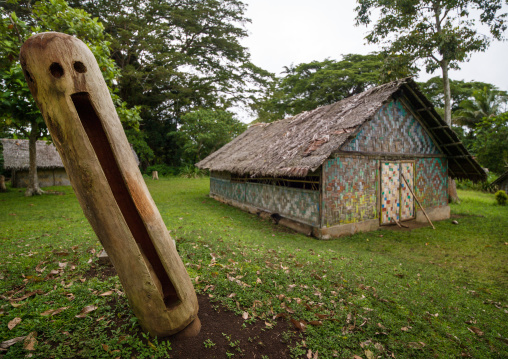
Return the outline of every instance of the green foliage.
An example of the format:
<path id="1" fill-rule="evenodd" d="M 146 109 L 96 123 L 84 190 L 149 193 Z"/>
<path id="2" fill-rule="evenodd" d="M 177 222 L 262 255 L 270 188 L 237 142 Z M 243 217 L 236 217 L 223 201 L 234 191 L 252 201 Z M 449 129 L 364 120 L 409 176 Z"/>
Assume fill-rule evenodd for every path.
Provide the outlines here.
<path id="1" fill-rule="evenodd" d="M 110 57 L 109 42 L 105 34 L 103 25 L 84 11 L 72 8 L 63 0 L 46 0 L 37 2 L 31 7 L 25 4 L 25 16 L 32 26 L 17 17 L 15 12 L 8 14 L 1 8 L 2 12 L 0 30 L 0 41 L 2 45 L 0 52 L 0 74 L 1 78 L 0 87 L 2 94 L 0 98 L 0 111 L 4 126 L 13 128 L 26 136 L 33 124 L 32 118 L 36 119 L 41 131 L 45 128 L 43 120 L 32 98 L 24 79 L 18 59 L 20 47 L 25 40 L 33 34 L 48 31 L 57 31 L 76 36 L 85 42 L 95 56 L 109 89 L 121 120 L 125 127 L 137 129 L 139 125 L 139 108 L 128 108 L 126 103 L 120 100 L 114 88 L 114 82 L 119 78 L 119 72 L 114 62 Z M 11 1 L 10 6 L 17 10 L 21 5 L 19 1 Z"/>
<path id="2" fill-rule="evenodd" d="M 196 163 L 229 142 L 248 128 L 245 124 L 235 119 L 232 113 L 222 110 L 198 109 L 182 116 L 180 121 L 181 125 L 175 135 L 183 151 L 182 156 L 183 163 L 188 164 L 192 164 Z"/>
<path id="3" fill-rule="evenodd" d="M 312 110 L 320 106 L 334 103 L 352 95 L 360 93 L 371 87 L 394 79 L 408 76 L 415 73 L 415 69 L 408 67 L 408 62 L 403 62 L 401 57 L 389 57 L 383 54 L 372 53 L 368 55 L 348 54 L 343 56 L 341 61 L 327 59 L 321 62 L 315 61 L 287 67 L 282 78 L 274 79 L 264 97 L 258 100 L 251 106 L 258 116 L 257 122 L 269 122 L 306 111 Z"/>
<path id="4" fill-rule="evenodd" d="M 26 137 L 30 138 L 30 147 L 35 146 L 36 140 L 48 134 L 43 118 L 32 97 L 27 85 L 18 59 L 20 49 L 24 41 L 34 34 L 47 31 L 54 31 L 61 32 L 76 36 L 86 43 L 94 55 L 105 79 L 122 124 L 126 128 L 132 129 L 131 138 L 136 138 L 135 134 L 139 130 L 140 112 L 140 107 L 128 108 L 127 104 L 120 99 L 113 86 L 120 73 L 114 62 L 110 57 L 109 43 L 101 23 L 84 11 L 72 8 L 63 0 L 45 0 L 37 2 L 32 6 L 31 2 L 13 0 L 4 5 L 9 9 L 20 10 L 25 20 L 19 19 L 15 12 L 8 13 L 4 7 L 0 8 L 0 132 L 6 132 L 13 136 Z M 137 137 L 135 149 L 143 154 L 142 138 Z M 29 172 L 34 179 L 35 173 Z"/>
<path id="5" fill-rule="evenodd" d="M 211 348 L 215 346 L 216 344 L 210 339 L 208 339 L 203 342 L 203 343 L 206 348 Z"/>
<path id="6" fill-rule="evenodd" d="M 504 91 L 496 91 L 486 86 L 483 88 L 478 90 L 474 90 L 471 97 L 460 102 L 459 107 L 454 114 L 453 119 L 454 122 L 474 130 L 482 120 L 486 118 L 491 118 L 499 114 L 502 104 L 508 102 L 508 94 Z"/>
<path id="7" fill-rule="evenodd" d="M 135 0 L 70 0 L 71 5 L 86 10 L 105 24 L 105 31 L 111 35 L 113 57 L 122 74 L 118 86 L 120 96 L 129 103 L 142 107 L 143 130 L 147 135 L 146 140 L 153 151 L 155 162 L 179 166 L 182 153 L 177 143 L 179 139 L 173 135 L 178 130 L 182 116 L 199 108 L 206 108 L 211 110 L 227 108 L 234 104 L 249 101 L 249 96 L 265 83 L 270 74 L 251 64 L 249 50 L 239 43 L 247 34 L 244 24 L 248 22 L 244 14 L 246 5 L 238 0 L 206 0 L 202 1 L 158 0 L 139 1 Z"/>
<path id="8" fill-rule="evenodd" d="M 207 197 L 210 182 L 207 178 L 192 180 L 175 177 L 146 183 L 173 237 L 192 277 L 200 276 L 195 288 L 201 295 L 213 294 L 214 305 L 227 307 L 239 315 L 245 311 L 259 323 L 285 320 L 295 330 L 289 319 L 272 320 L 276 313 L 288 313 L 289 318 L 307 322 L 304 335 L 286 336 L 295 354 L 306 355 L 309 349 L 323 358 L 365 356 L 365 349 L 377 355 L 402 358 L 457 357 L 498 358 L 507 357 L 505 308 L 507 304 L 506 231 L 507 206 L 492 206 L 493 195 L 469 191 L 458 191 L 462 202 L 451 206 L 452 213 L 460 225 L 445 221 L 435 223 L 436 230 L 427 227 L 406 231 L 381 230 L 328 241 L 321 241 L 298 234 Z M 168 358 L 171 340 L 153 340 L 145 337 L 124 296 L 118 277 L 89 276 L 92 270 L 101 271 L 95 255 L 101 248 L 70 187 L 52 188 L 67 193 L 63 196 L 48 196 L 26 198 L 16 191 L 0 194 L 0 262 L 0 293 L 7 298 L 11 290 L 23 290 L 14 297 L 37 290 L 43 291 L 13 305 L 1 296 L 0 342 L 36 331 L 38 343 L 33 357 L 78 358 Z M 6 358 L 22 358 L 28 354 L 18 342 L 2 354 Z M 228 352 L 241 358 L 235 336 L 226 332 L 230 338 L 226 344 Z M 84 318 L 74 318 L 84 306 L 93 304 L 99 307 Z M 70 307 L 55 316 L 42 316 L 45 310 Z M 22 317 L 22 322 L 10 331 L 6 324 L 15 317 Z M 113 290 L 110 296 L 98 295 Z"/>
<path id="9" fill-rule="evenodd" d="M 495 181 L 499 177 L 494 172 L 489 171 L 487 179 L 485 182 L 474 182 L 468 179 L 456 179 L 456 187 L 457 189 L 477 191 L 486 192 L 493 192 L 493 188 L 491 187 L 491 183 Z"/>
<path id="10" fill-rule="evenodd" d="M 423 61 L 428 73 L 432 73 L 437 69 L 441 67 L 443 78 L 445 121 L 451 124 L 451 103 L 448 74 L 449 69 L 458 69 L 461 63 L 468 60 L 470 55 L 475 52 L 483 52 L 489 45 L 492 39 L 502 40 L 506 26 L 507 13 L 501 12 L 503 0 L 412 0 L 396 1 L 374 0 L 358 0 L 356 25 L 369 25 L 372 21 L 373 13 L 380 16 L 366 37 L 368 43 L 382 44 L 385 52 L 411 57 L 415 60 Z M 489 27 L 491 37 L 482 34 L 478 28 L 479 23 Z"/>
<path id="11" fill-rule="evenodd" d="M 486 88 L 494 92 L 503 97 L 508 96 L 507 91 L 498 90 L 496 86 L 492 84 L 477 81 L 451 80 L 450 78 L 451 104 L 451 110 L 454 112 L 459 109 L 460 103 L 465 100 L 472 99 L 475 91 L 480 91 Z M 443 82 L 441 78 L 436 75 L 425 82 L 419 82 L 418 84 L 421 90 L 437 109 L 443 109 L 445 104 L 444 101 L 444 95 Z"/>
<path id="12" fill-rule="evenodd" d="M 441 66 L 441 62 L 445 61 L 450 68 L 458 69 L 460 62 L 466 61 L 471 53 L 484 51 L 492 40 L 479 32 L 477 28 L 478 23 L 488 25 L 493 39 L 502 39 L 502 34 L 506 28 L 506 13 L 498 14 L 502 6 L 503 0 L 472 0 L 460 1 L 452 0 L 394 1 L 372 0 L 359 0 L 357 9 L 357 24 L 367 25 L 371 23 L 371 12 L 376 9 L 380 10 L 380 17 L 366 38 L 369 43 L 381 43 L 385 45 L 388 52 L 412 56 L 416 59 L 422 59 L 426 66 L 427 72 L 431 73 Z M 475 17 L 476 12 L 479 18 Z"/>
<path id="13" fill-rule="evenodd" d="M 481 165 L 498 174 L 503 173 L 508 163 L 508 112 L 504 113 L 492 118 L 485 118 L 483 121 L 476 125 L 474 132 L 476 139 L 473 145 L 473 151 L 476 155 L 478 160 Z"/>
<path id="14" fill-rule="evenodd" d="M 186 178 L 198 178 L 206 176 L 208 173 L 208 171 L 205 171 L 198 168 L 191 164 L 188 164 L 181 168 L 179 173 L 181 177 Z"/>
<path id="15" fill-rule="evenodd" d="M 508 196 L 505 191 L 501 190 L 500 190 L 495 193 L 495 197 L 498 204 L 503 206 L 507 204 L 508 200 Z"/>

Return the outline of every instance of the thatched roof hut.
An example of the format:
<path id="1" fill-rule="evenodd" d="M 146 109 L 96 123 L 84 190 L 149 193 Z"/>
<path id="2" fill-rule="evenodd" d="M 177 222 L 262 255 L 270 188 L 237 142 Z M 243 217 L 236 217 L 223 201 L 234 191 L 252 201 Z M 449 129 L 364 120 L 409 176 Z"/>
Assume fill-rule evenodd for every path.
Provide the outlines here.
<path id="1" fill-rule="evenodd" d="M 29 141 L 22 139 L 0 139 L 3 147 L 4 164 L 4 168 L 8 170 L 28 170 L 29 166 Z M 64 168 L 62 161 L 54 145 L 53 144 L 49 144 L 45 141 L 37 141 L 36 145 L 37 149 L 37 168 L 42 169 L 47 169 Z"/>
<path id="2" fill-rule="evenodd" d="M 382 85 L 330 105 L 271 123 L 255 125 L 226 145 L 197 164 L 199 168 L 210 170 L 210 197 L 254 213 L 272 214 L 273 218 L 300 231 L 323 238 L 377 229 L 381 226 L 408 220 L 426 221 L 422 207 L 432 220 L 442 220 L 450 217 L 448 202 L 448 178 L 467 178 L 477 181 L 486 180 L 486 173 L 468 152 L 457 136 L 437 113 L 428 99 L 422 94 L 413 80 L 408 78 Z"/>
<path id="3" fill-rule="evenodd" d="M 71 185 L 60 156 L 55 147 L 52 143 L 49 144 L 45 141 L 36 141 L 37 161 L 37 173 L 40 187 L 57 186 L 64 186 Z M 3 149 L 4 165 L 4 169 L 12 171 L 11 182 L 13 187 L 27 187 L 29 183 L 29 141 L 22 139 L 0 139 Z M 135 156 L 136 162 L 139 166 L 139 160 L 134 150 L 132 149 L 133 155 Z"/>
<path id="4" fill-rule="evenodd" d="M 508 192 L 508 170 L 505 172 L 499 177 L 494 181 L 492 182 L 490 186 L 494 188 L 498 188 L 499 190 L 503 190 L 506 192 Z"/>
<path id="5" fill-rule="evenodd" d="M 452 178 L 467 178 L 477 181 L 484 181 L 487 175 L 469 153 L 458 137 L 437 113 L 432 104 L 420 91 L 413 79 L 407 78 L 376 87 L 338 102 L 271 123 L 262 123 L 251 126 L 248 130 L 220 149 L 195 165 L 199 168 L 252 176 L 282 176 L 303 177 L 319 168 L 328 157 L 350 139 L 355 137 L 365 124 L 370 121 L 382 106 L 393 98 L 403 96 L 408 100 L 428 133 L 449 160 L 449 173 Z"/>
<path id="6" fill-rule="evenodd" d="M 17 171 L 29 169 L 29 141 L 24 139 L 0 139 L 3 147 L 4 164 L 4 168 L 8 170 L 15 170 Z M 61 158 L 54 145 L 45 141 L 37 141 L 36 145 L 37 151 L 37 169 L 49 169 L 64 168 Z M 139 165 L 139 159 L 131 144 L 132 151 L 138 165 Z"/>

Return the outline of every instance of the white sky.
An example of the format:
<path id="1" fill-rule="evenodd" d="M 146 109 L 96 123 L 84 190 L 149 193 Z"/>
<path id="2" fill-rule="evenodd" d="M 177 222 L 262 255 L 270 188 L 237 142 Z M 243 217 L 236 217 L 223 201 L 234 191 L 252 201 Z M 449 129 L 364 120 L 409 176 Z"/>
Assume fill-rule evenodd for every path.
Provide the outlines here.
<path id="1" fill-rule="evenodd" d="M 366 45 L 364 38 L 368 30 L 365 26 L 354 27 L 356 0 L 243 0 L 247 5 L 246 17 L 253 21 L 247 27 L 250 36 L 241 43 L 248 47 L 254 64 L 279 75 L 285 66 L 329 58 L 337 60 L 341 60 L 341 55 L 350 53 L 365 54 L 379 50 L 378 46 Z M 455 80 L 480 81 L 494 84 L 502 90 L 508 90 L 508 42 L 493 42 L 486 52 L 473 54 L 469 63 L 463 63 L 461 71 L 451 71 L 450 78 Z M 431 75 L 421 72 L 418 81 L 424 81 L 433 76 L 441 75 L 439 70 Z M 508 11 L 506 5 L 503 10 Z"/>

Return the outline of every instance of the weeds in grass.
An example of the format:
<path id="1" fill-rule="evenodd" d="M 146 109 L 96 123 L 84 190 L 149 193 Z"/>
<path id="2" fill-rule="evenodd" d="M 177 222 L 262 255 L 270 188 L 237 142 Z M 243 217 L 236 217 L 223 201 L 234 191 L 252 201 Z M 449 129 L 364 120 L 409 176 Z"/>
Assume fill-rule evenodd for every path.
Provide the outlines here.
<path id="1" fill-rule="evenodd" d="M 294 330 L 282 335 L 295 357 L 319 353 L 319 357 L 394 356 L 401 358 L 457 357 L 464 356 L 487 358 L 508 357 L 507 320 L 507 291 L 508 281 L 506 233 L 508 207 L 495 205 L 492 194 L 458 191 L 462 202 L 451 206 L 456 225 L 446 221 L 436 223 L 436 230 L 423 228 L 407 232 L 384 230 L 328 241 L 321 241 L 294 233 L 206 197 L 209 180 L 173 178 L 146 182 L 172 235 L 197 291 L 246 318 L 245 322 L 262 321 L 268 330 L 282 320 L 290 322 Z M 63 196 L 24 197 L 16 191 L 0 194 L 0 264 L 0 343 L 36 332 L 34 350 L 24 349 L 24 341 L 11 345 L 3 356 L 7 358 L 19 358 L 33 352 L 34 357 L 77 358 L 145 357 L 164 358 L 171 356 L 170 342 L 145 337 L 128 305 L 117 277 L 102 276 L 96 257 L 101 247 L 81 211 L 72 190 L 67 187 L 53 189 L 66 192 Z M 229 334 L 230 358 L 241 345 Z M 97 308 L 77 318 L 87 305 Z M 8 324 L 16 318 L 22 320 L 9 331 Z"/>

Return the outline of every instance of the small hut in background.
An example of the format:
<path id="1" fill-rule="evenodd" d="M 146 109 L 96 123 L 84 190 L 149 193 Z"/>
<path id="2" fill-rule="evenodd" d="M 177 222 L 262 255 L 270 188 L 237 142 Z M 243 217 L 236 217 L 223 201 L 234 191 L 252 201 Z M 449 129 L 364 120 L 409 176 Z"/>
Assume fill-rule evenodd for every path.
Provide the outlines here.
<path id="1" fill-rule="evenodd" d="M 254 213 L 267 212 L 291 227 L 320 238 L 328 238 L 376 229 L 380 226 L 406 220 L 426 221 L 421 210 L 415 203 L 414 192 L 432 220 L 442 220 L 450 217 L 447 192 L 448 178 L 467 178 L 477 181 L 486 180 L 486 173 L 468 152 L 457 136 L 437 113 L 431 103 L 419 90 L 415 82 L 408 78 L 379 86 L 336 103 L 271 123 L 254 125 L 231 142 L 195 165 L 211 171 L 210 194 L 213 198 Z"/>
<path id="2" fill-rule="evenodd" d="M 71 185 L 60 157 L 54 145 L 43 141 L 37 141 L 37 173 L 40 187 L 59 186 Z M 29 141 L 21 139 L 1 139 L 3 147 L 4 167 L 7 170 L 11 170 L 11 183 L 12 187 L 19 188 L 26 187 L 30 184 L 28 175 L 29 169 Z"/>
<path id="3" fill-rule="evenodd" d="M 40 187 L 59 186 L 66 186 L 71 185 L 62 162 L 59 154 L 53 144 L 49 144 L 45 141 L 37 141 L 37 173 Z M 22 139 L 0 139 L 3 147 L 4 165 L 4 169 L 11 170 L 11 185 L 15 188 L 23 188 L 29 186 L 29 141 Z M 139 165 L 139 160 L 131 144 L 131 148 L 137 164 Z"/>
<path id="4" fill-rule="evenodd" d="M 508 170 L 505 172 L 498 178 L 493 182 L 492 181 L 491 187 L 492 187 L 498 190 L 502 190 L 508 193 Z"/>

